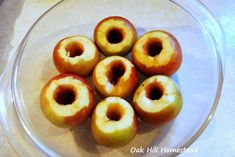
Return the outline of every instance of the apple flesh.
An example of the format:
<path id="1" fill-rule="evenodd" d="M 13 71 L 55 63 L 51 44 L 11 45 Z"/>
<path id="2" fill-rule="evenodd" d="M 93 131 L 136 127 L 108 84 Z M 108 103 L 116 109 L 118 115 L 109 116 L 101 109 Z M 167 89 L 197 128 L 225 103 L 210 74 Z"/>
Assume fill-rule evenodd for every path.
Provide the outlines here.
<path id="1" fill-rule="evenodd" d="M 59 72 L 64 73 L 70 73 L 79 75 L 84 76 L 88 76 L 92 71 L 96 64 L 98 63 L 99 59 L 99 52 L 96 46 L 89 38 L 79 35 L 75 36 L 73 36 L 65 38 L 58 42 L 53 52 L 53 60 L 56 67 Z"/>
<path id="2" fill-rule="evenodd" d="M 135 113 L 133 109 L 129 103 L 123 99 L 118 97 L 108 97 L 100 102 L 96 107 L 92 115 L 91 124 L 91 128 L 93 136 L 97 142 L 98 144 L 107 146 L 112 147 L 116 147 L 125 145 L 131 141 L 135 136 L 137 132 L 138 127 L 137 120 Z"/>
<path id="3" fill-rule="evenodd" d="M 129 96 L 135 88 L 138 81 L 138 77 L 136 69 L 132 63 L 130 61 L 123 57 L 117 56 L 109 56 L 111 57 L 107 57 L 98 63 L 93 72 L 93 76 L 92 77 L 93 83 L 98 91 L 104 96 L 106 97 L 111 96 L 115 96 L 125 98 Z"/>
<path id="4" fill-rule="evenodd" d="M 137 32 L 135 28 L 130 21 L 122 17 L 116 16 L 112 16 L 104 19 L 100 22 L 97 25 L 94 31 L 94 40 L 97 45 L 103 54 L 107 56 L 116 55 L 125 55 L 130 52 L 131 49 L 137 37 Z"/>
<path id="5" fill-rule="evenodd" d="M 140 71 L 146 75 L 165 75 L 170 76 L 176 72 L 179 68 L 182 62 L 182 51 L 179 43 L 175 37 L 171 34 L 167 32 L 159 30 L 155 30 L 147 33 L 140 37 L 136 42 L 133 47 L 132 52 L 132 60 L 133 62 Z"/>
<path id="6" fill-rule="evenodd" d="M 146 80 L 139 86 L 134 95 L 133 100 L 133 106 L 140 118 L 147 122 L 158 124 L 163 124 L 169 121 L 174 119 L 179 113 L 182 107 L 183 100 L 182 97 L 181 93 L 176 84 L 172 79 L 166 76 L 161 75 L 157 75 L 151 77 Z"/>
<path id="7" fill-rule="evenodd" d="M 83 123 L 89 116 L 94 107 L 94 94 L 93 90 L 86 80 L 79 76 L 71 74 L 60 74 L 49 81 L 43 88 L 40 95 L 40 105 L 43 112 L 45 116 L 50 122 L 59 127 L 63 127 L 65 128 L 74 126 Z"/>

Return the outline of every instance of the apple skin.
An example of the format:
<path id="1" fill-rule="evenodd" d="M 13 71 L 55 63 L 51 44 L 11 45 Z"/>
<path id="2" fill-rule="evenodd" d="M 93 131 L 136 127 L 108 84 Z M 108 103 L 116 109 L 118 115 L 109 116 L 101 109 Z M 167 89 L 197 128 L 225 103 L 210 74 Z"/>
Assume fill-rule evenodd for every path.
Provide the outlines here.
<path id="1" fill-rule="evenodd" d="M 183 99 L 181 93 L 176 84 L 172 79 L 166 76 L 161 75 L 157 75 L 151 77 L 146 80 L 139 86 L 134 95 L 133 100 L 133 106 L 138 115 L 143 121 L 160 125 L 168 122 L 172 120 L 177 117 L 181 110 L 183 102 Z M 159 99 L 153 100 L 149 98 L 148 99 L 147 93 L 148 87 L 150 87 L 154 85 L 154 84 L 159 85 L 161 86 L 162 94 L 162 95 Z"/>
<path id="2" fill-rule="evenodd" d="M 40 95 L 40 106 L 45 116 L 50 122 L 59 127 L 66 128 L 81 124 L 88 118 L 94 107 L 94 93 L 92 88 L 86 80 L 79 76 L 72 74 L 61 74 L 54 77 L 50 80 L 47 83 L 43 88 Z M 84 97 L 88 99 L 88 101 L 85 105 L 83 104 L 77 103 L 77 102 L 79 98 L 81 102 L 81 97 L 75 96 L 77 97 L 72 104 L 63 105 L 59 104 L 55 101 L 54 96 L 56 90 L 59 85 L 54 82 L 59 81 L 65 79 L 66 81 L 70 83 L 65 84 L 69 86 L 75 86 L 73 87 L 78 89 L 74 92 L 78 95 L 77 91 L 78 92 L 81 88 L 84 92 L 84 88 L 86 89 L 87 93 L 83 93 Z M 76 87 L 72 82 L 77 80 L 82 87 Z M 67 110 L 69 110 L 73 113 L 66 113 Z M 52 86 L 56 86 L 56 88 L 52 89 Z M 86 102 L 85 100 L 84 103 Z"/>
<path id="3" fill-rule="evenodd" d="M 92 81 L 96 88 L 104 97 L 115 96 L 125 98 L 129 96 L 135 88 L 137 84 L 138 80 L 138 76 L 137 71 L 133 64 L 130 61 L 123 57 L 117 56 L 111 56 L 105 58 L 98 63 L 95 68 L 93 72 Z M 126 71 L 124 75 L 118 81 L 116 85 L 111 84 L 107 76 L 106 75 L 110 70 L 111 65 L 117 62 L 122 62 L 125 67 Z M 110 88 L 107 87 L 109 86 Z"/>
<path id="4" fill-rule="evenodd" d="M 92 115 L 91 122 L 91 126 L 92 134 L 98 144 L 110 147 L 119 147 L 128 144 L 135 136 L 137 134 L 138 126 L 137 118 L 133 109 L 129 103 L 123 99 L 118 97 L 108 97 L 101 101 L 96 107 Z M 122 113 L 121 118 L 117 121 L 112 120 L 107 117 L 107 113 L 110 106 L 111 105 L 119 105 L 122 109 L 124 113 Z M 99 113 L 102 112 L 102 114 Z"/>
<path id="5" fill-rule="evenodd" d="M 106 56 L 119 55 L 123 56 L 130 52 L 130 51 L 134 44 L 137 38 L 137 32 L 133 24 L 128 20 L 122 17 L 118 16 L 112 16 L 108 17 L 99 22 L 95 28 L 94 33 L 94 40 L 96 44 L 104 55 Z M 108 35 L 110 30 L 112 30 L 113 29 L 118 29 L 122 35 L 122 41 L 117 43 L 110 43 L 108 40 Z"/>
<path id="6" fill-rule="evenodd" d="M 86 77 L 91 74 L 93 69 L 95 66 L 99 61 L 99 53 L 98 49 L 94 43 L 89 38 L 79 35 L 75 36 L 73 36 L 67 37 L 59 41 L 56 45 L 53 51 L 53 58 L 54 64 L 59 72 L 62 73 L 69 73 L 79 75 L 85 77 Z M 72 44 L 77 42 L 78 47 L 82 47 L 83 51 L 82 55 L 71 57 L 68 55 L 70 54 L 69 50 L 66 50 L 66 47 Z"/>
<path id="7" fill-rule="evenodd" d="M 165 75 L 170 76 L 174 74 L 180 67 L 182 62 L 182 51 L 180 45 L 178 41 L 173 35 L 168 32 L 160 30 L 155 30 L 145 34 L 138 39 L 134 45 L 132 51 L 132 60 L 133 62 L 140 71 L 146 75 L 150 76 L 155 75 Z M 165 56 L 167 55 L 163 55 L 162 50 L 159 55 L 157 55 L 154 57 L 148 56 L 144 45 L 152 39 L 155 39 L 153 38 L 160 40 L 163 42 L 163 38 L 168 39 L 166 40 L 170 41 L 170 45 L 166 46 L 162 45 L 165 54 L 168 54 L 166 58 Z M 171 49 L 174 52 L 170 54 Z M 160 39 L 159 37 L 155 36 L 160 36 Z"/>

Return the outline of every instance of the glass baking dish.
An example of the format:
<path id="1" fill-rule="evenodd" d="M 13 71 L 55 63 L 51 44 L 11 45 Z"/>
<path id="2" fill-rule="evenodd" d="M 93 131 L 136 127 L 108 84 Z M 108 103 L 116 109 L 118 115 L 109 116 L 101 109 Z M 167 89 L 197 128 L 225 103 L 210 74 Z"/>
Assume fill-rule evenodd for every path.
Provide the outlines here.
<path id="1" fill-rule="evenodd" d="M 26 35 L 12 58 L 9 59 L 7 66 L 1 77 L 1 89 L 0 94 L 1 106 L 0 110 L 1 124 L 9 140 L 20 156 L 109 156 L 113 155 L 118 156 L 136 156 L 140 154 L 130 152 L 131 148 L 148 147 L 152 147 L 156 146 L 164 148 L 187 148 L 194 142 L 207 126 L 213 115 L 217 107 L 223 82 L 223 75 L 225 59 L 225 51 L 223 33 L 218 23 L 205 6 L 198 1 L 194 0 L 187 1 L 175 0 L 164 1 L 162 0 L 148 0 L 144 1 L 136 0 L 121 0 L 117 1 L 103 0 L 98 2 L 94 0 L 87 1 L 83 0 L 75 0 L 65 1 L 59 2 L 48 10 L 35 22 Z M 165 30 L 176 36 L 180 43 L 183 51 L 183 62 L 181 67 L 177 73 L 171 77 L 177 82 L 181 90 L 184 101 L 182 110 L 178 117 L 173 121 L 165 125 L 158 127 L 140 122 L 140 128 L 138 133 L 134 140 L 128 145 L 118 148 L 113 149 L 97 145 L 91 135 L 90 128 L 90 119 L 80 126 L 69 129 L 64 129 L 58 128 L 47 121 L 40 110 L 39 99 L 39 95 L 42 87 L 50 78 L 58 74 L 52 62 L 52 52 L 54 44 L 64 37 L 79 34 L 93 38 L 92 34 L 95 26 L 101 19 L 112 15 L 116 15 L 125 17 L 131 21 L 136 26 L 139 36 L 150 30 L 157 29 Z M 145 152 L 144 156 L 174 156 L 180 152 L 155 152 L 149 153 Z"/>

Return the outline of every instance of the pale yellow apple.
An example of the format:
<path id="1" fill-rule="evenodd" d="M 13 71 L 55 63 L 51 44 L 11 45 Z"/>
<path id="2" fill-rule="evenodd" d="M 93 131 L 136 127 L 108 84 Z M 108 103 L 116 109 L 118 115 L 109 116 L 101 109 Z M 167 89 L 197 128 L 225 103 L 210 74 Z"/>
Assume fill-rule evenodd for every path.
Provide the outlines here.
<path id="1" fill-rule="evenodd" d="M 89 116 L 94 107 L 94 95 L 93 91 L 91 87 L 86 80 L 76 75 L 68 74 L 60 74 L 49 81 L 43 88 L 40 95 L 40 105 L 43 112 L 45 116 L 50 122 L 59 127 L 71 127 L 83 123 Z"/>
<path id="2" fill-rule="evenodd" d="M 125 55 L 130 52 L 131 49 L 137 37 L 137 32 L 135 28 L 130 21 L 122 17 L 116 16 L 112 16 L 104 19 L 100 22 L 97 25 L 94 31 L 94 38 L 95 42 L 103 54 L 107 56 L 116 55 Z"/>
<path id="3" fill-rule="evenodd" d="M 127 59 L 123 57 L 117 56 L 109 56 L 111 57 L 107 57 L 99 62 L 96 66 L 93 72 L 93 76 L 92 77 L 93 83 L 98 91 L 104 96 L 106 97 L 111 96 L 115 96 L 125 98 L 129 96 L 135 88 L 138 81 L 138 77 L 136 69 L 132 63 Z"/>
<path id="4" fill-rule="evenodd" d="M 147 122 L 149 122 L 157 124 L 163 124 L 169 121 L 174 119 L 179 114 L 182 107 L 183 101 L 183 99 L 180 91 L 175 82 L 169 77 L 161 75 L 157 75 L 151 77 L 146 80 L 139 86 L 134 95 L 133 100 L 133 106 L 140 118 Z"/>
<path id="5" fill-rule="evenodd" d="M 79 75 L 84 76 L 88 76 L 92 71 L 96 64 L 98 63 L 99 59 L 99 52 L 96 46 L 89 38 L 79 35 L 75 36 L 72 36 L 65 38 L 58 42 L 53 52 L 53 60 L 55 65 L 59 72 L 64 73 L 70 73 Z"/>
<path id="6" fill-rule="evenodd" d="M 133 109 L 129 103 L 123 99 L 118 97 L 108 97 L 100 102 L 96 107 L 92 115 L 91 123 L 91 127 L 92 133 L 94 137 L 98 144 L 107 146 L 112 147 L 118 146 L 122 146 L 130 142 L 135 136 L 137 132 L 138 126 L 137 121 L 134 110 Z"/>

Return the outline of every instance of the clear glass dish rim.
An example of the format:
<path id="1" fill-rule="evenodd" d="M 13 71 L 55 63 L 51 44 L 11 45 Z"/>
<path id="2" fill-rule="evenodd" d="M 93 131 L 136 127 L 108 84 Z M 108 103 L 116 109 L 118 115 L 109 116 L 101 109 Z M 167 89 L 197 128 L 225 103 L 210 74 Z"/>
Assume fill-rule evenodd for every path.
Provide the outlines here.
<path id="1" fill-rule="evenodd" d="M 223 82 L 223 77 L 224 69 L 223 65 L 225 62 L 225 58 L 220 59 L 222 51 L 225 51 L 224 40 L 223 31 L 220 26 L 220 25 L 209 11 L 200 1 L 194 0 L 189 1 L 173 0 L 168 0 L 184 10 L 195 19 L 208 34 L 208 36 L 216 49 L 216 53 L 218 61 L 218 74 L 219 72 L 218 79 L 219 81 L 217 87 L 218 88 L 214 102 L 213 106 L 209 114 L 206 119 L 201 126 L 192 137 L 181 146 L 178 148 L 187 148 L 198 138 L 208 125 L 214 114 L 218 105 L 219 99 L 221 94 Z M 44 144 L 40 142 L 40 139 L 34 134 L 29 126 L 28 121 L 21 110 L 22 102 L 20 97 L 20 93 L 17 88 L 17 82 L 18 72 L 23 51 L 31 32 L 39 21 L 49 12 L 53 9 L 60 4 L 66 0 L 61 0 L 54 5 L 50 8 L 38 18 L 29 30 L 20 44 L 18 48 L 15 53 L 12 73 L 11 74 L 10 85 L 11 95 L 13 100 L 14 108 L 16 111 L 19 120 L 26 134 L 30 139 L 36 146 L 38 148 L 42 151 L 47 155 L 52 156 L 58 156 L 57 153 L 47 148 Z M 16 140 L 15 138 L 6 133 L 10 142 Z M 206 17 L 210 21 L 206 24 L 202 20 L 201 17 Z M 173 152 L 166 155 L 168 156 L 173 156 L 178 154 L 177 152 Z M 192 8 L 201 8 L 197 10 Z"/>

